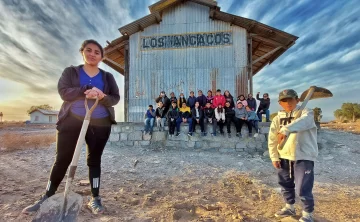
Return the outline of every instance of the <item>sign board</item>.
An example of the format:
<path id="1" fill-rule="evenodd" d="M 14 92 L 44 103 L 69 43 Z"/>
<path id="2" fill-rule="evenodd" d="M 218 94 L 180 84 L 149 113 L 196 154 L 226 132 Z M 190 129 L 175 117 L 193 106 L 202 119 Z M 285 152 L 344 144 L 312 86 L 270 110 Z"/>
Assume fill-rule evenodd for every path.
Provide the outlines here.
<path id="1" fill-rule="evenodd" d="M 196 33 L 191 33 L 172 35 L 148 36 L 141 37 L 141 50 L 151 50 L 172 49 L 196 48 L 198 47 L 211 47 L 233 45 L 233 37 L 231 31 L 222 31 L 220 32 Z"/>

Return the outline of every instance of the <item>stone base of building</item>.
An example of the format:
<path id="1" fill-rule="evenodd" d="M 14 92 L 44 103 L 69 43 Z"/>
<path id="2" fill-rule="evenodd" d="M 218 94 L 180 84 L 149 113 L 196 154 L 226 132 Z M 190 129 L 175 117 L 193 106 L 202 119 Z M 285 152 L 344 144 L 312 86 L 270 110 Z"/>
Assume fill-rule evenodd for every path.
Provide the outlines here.
<path id="1" fill-rule="evenodd" d="M 188 125 L 183 123 L 181 126 L 181 134 L 176 137 L 174 136 L 170 137 L 168 131 L 168 127 L 165 127 L 165 131 L 159 131 L 155 125 L 152 135 L 142 133 L 144 129 L 144 124 L 137 123 L 122 122 L 112 126 L 112 131 L 109 140 L 109 145 L 121 148 L 131 146 L 136 148 L 137 147 L 153 149 L 162 149 L 166 148 L 171 149 L 190 149 L 202 151 L 216 151 L 226 153 L 230 153 L 245 152 L 252 155 L 258 154 L 262 155 L 267 149 L 267 137 L 269 130 L 270 123 L 259 123 L 260 133 L 257 137 L 249 137 L 248 130 L 246 124 L 242 128 L 242 138 L 236 137 L 236 130 L 234 125 L 231 126 L 231 138 L 228 138 L 228 134 L 226 132 L 226 125 L 224 128 L 225 135 L 220 135 L 218 128 L 217 136 L 211 136 L 212 126 L 204 126 L 208 136 L 201 136 L 200 128 L 198 125 L 193 136 L 188 136 Z M 254 128 L 252 132 L 256 132 Z"/>

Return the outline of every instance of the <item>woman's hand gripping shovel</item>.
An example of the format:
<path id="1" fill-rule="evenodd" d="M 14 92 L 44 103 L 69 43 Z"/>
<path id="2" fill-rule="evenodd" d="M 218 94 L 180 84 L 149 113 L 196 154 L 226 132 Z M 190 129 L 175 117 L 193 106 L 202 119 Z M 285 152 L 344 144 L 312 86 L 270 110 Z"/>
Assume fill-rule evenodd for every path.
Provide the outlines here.
<path id="1" fill-rule="evenodd" d="M 90 110 L 87 103 L 87 99 L 85 99 L 85 103 L 86 113 L 79 136 L 70 166 L 66 182 L 65 189 L 64 193 L 55 194 L 47 199 L 41 206 L 34 218 L 32 222 L 61 222 L 59 221 L 70 222 L 77 221 L 77 217 L 80 211 L 83 201 L 82 196 L 71 191 L 71 187 L 74 177 L 75 173 L 78 163 L 81 150 L 84 143 L 86 134 L 89 124 L 92 113 L 96 107 L 98 103 L 98 97 L 93 105 Z"/>

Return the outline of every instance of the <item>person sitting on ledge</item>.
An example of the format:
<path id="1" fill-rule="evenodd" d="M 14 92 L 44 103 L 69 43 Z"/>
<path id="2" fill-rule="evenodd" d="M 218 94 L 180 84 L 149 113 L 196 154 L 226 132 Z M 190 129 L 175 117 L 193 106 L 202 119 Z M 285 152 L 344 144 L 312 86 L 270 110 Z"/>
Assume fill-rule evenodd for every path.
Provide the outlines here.
<path id="1" fill-rule="evenodd" d="M 156 110 L 156 116 L 157 126 L 159 131 L 164 131 L 165 124 L 166 118 L 166 113 L 165 109 L 166 109 L 161 101 L 158 104 L 158 106 Z"/>
<path id="2" fill-rule="evenodd" d="M 169 135 L 171 138 L 174 134 L 175 129 L 176 125 L 176 122 L 180 115 L 179 116 L 179 111 L 177 107 L 177 105 L 175 101 L 172 102 L 172 106 L 171 108 L 167 114 L 168 123 L 169 129 Z M 177 129 L 177 135 L 179 134 L 180 130 L 181 129 Z"/>
<path id="3" fill-rule="evenodd" d="M 192 136 L 192 117 L 190 109 L 191 108 L 187 106 L 186 103 L 183 103 L 181 108 L 179 109 L 180 113 L 180 118 L 178 118 L 176 122 L 177 126 L 177 131 L 178 131 L 175 136 L 179 136 L 180 134 L 180 125 L 182 122 L 187 123 L 189 124 L 189 128 L 188 135 L 191 136 Z"/>
<path id="4" fill-rule="evenodd" d="M 154 110 L 152 105 L 149 105 L 148 109 L 145 114 L 144 117 L 145 118 L 144 123 L 145 125 L 144 134 L 150 133 L 148 134 L 151 135 L 153 131 L 154 121 L 155 121 L 156 111 Z"/>

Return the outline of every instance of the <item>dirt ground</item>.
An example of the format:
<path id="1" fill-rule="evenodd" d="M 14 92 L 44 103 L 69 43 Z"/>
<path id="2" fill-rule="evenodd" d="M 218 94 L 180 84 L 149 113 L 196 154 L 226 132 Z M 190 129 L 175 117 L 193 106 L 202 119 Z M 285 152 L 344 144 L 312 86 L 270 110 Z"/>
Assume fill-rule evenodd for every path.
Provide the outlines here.
<path id="1" fill-rule="evenodd" d="M 283 204 L 276 181 L 276 171 L 272 167 L 268 157 L 233 154 L 224 154 L 212 152 L 200 152 L 188 150 L 180 150 L 125 148 L 107 147 L 103 156 L 101 194 L 106 210 L 104 215 L 92 215 L 86 206 L 90 194 L 88 186 L 80 186 L 79 181 L 87 179 L 87 168 L 85 162 L 85 151 L 81 157 L 73 190 L 83 195 L 84 203 L 79 217 L 79 221 L 231 221 L 277 221 L 273 215 Z M 320 154 L 315 166 L 316 181 L 314 192 L 316 203 L 316 221 L 360 221 L 360 136 L 344 132 L 323 130 L 321 134 L 321 145 Z M 10 152 L 5 149 L 0 150 L 0 221 L 31 221 L 32 217 L 20 214 L 22 209 L 37 199 L 44 191 L 55 153 L 55 144 L 39 149 L 28 149 Z M 30 129 L 25 133 L 55 133 L 55 129 L 50 127 L 46 130 Z M 301 208 L 300 201 L 297 201 L 297 212 L 300 216 Z M 64 181 L 58 191 L 63 191 Z M 296 221 L 289 218 L 282 221 Z"/>

